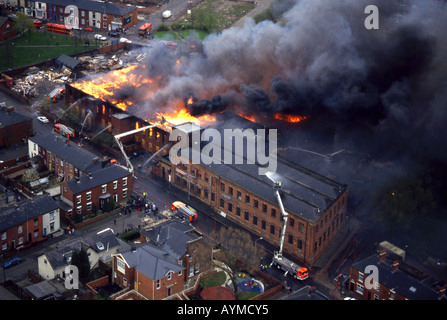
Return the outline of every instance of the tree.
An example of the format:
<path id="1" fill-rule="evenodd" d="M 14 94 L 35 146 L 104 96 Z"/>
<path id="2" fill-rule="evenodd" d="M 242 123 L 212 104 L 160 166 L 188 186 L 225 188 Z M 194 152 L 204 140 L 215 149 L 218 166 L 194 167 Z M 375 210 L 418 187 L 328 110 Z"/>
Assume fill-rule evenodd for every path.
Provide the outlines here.
<path id="1" fill-rule="evenodd" d="M 32 168 L 25 171 L 22 176 L 22 181 L 25 182 L 30 182 L 38 179 L 39 177 L 39 175 L 36 169 Z"/>
<path id="2" fill-rule="evenodd" d="M 263 253 L 261 253 L 262 248 L 257 248 L 255 249 L 254 242 L 249 233 L 241 229 L 237 229 L 230 227 L 226 228 L 222 228 L 218 233 L 214 231 L 213 236 L 214 240 L 217 241 L 221 249 L 219 253 L 214 254 L 215 259 L 213 262 L 217 266 L 223 269 L 228 275 L 232 283 L 236 301 L 239 297 L 236 276 L 238 272 L 245 271 L 249 273 L 254 273 L 254 268 L 259 265 Z"/>
<path id="3" fill-rule="evenodd" d="M 82 246 L 80 250 L 75 250 L 72 254 L 71 264 L 77 267 L 79 272 L 79 275 L 80 279 L 85 279 L 89 276 L 90 272 L 90 263 L 87 251 L 83 248 L 82 249 Z"/>
<path id="4" fill-rule="evenodd" d="M 15 20 L 14 27 L 14 28 L 18 34 L 20 34 L 25 31 L 27 30 L 31 31 L 32 30 L 34 26 L 32 18 L 24 13 L 17 13 L 17 16 Z"/>
<path id="5" fill-rule="evenodd" d="M 424 178 L 420 176 L 414 177 L 405 177 L 396 179 L 384 185 L 380 190 L 375 197 L 376 214 L 380 221 L 384 222 L 389 231 L 399 229 L 406 231 L 410 230 L 414 222 L 430 214 L 437 207 L 431 186 Z"/>

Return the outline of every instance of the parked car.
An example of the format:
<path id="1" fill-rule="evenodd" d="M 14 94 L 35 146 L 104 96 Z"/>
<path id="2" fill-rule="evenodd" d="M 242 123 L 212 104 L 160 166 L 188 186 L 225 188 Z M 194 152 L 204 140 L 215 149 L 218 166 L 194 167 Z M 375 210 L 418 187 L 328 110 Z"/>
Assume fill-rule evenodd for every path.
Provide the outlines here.
<path id="1" fill-rule="evenodd" d="M 109 32 L 109 36 L 112 37 L 120 37 L 120 33 L 116 32 Z"/>
<path id="2" fill-rule="evenodd" d="M 94 38 L 98 40 L 104 41 L 108 39 L 106 37 L 99 34 L 95 34 Z"/>
<path id="3" fill-rule="evenodd" d="M 43 116 L 38 116 L 37 119 L 43 123 L 49 123 L 49 121 L 47 117 Z"/>
<path id="4" fill-rule="evenodd" d="M 166 19 L 170 18 L 172 16 L 172 12 L 169 10 L 167 10 L 163 12 L 162 15 L 163 18 Z"/>
<path id="5" fill-rule="evenodd" d="M 3 267 L 6 268 L 8 268 L 12 266 L 20 264 L 22 261 L 23 260 L 19 257 L 13 257 L 7 260 L 7 261 L 3 263 Z"/>
<path id="6" fill-rule="evenodd" d="M 93 32 L 93 28 L 91 27 L 84 27 L 83 29 L 84 31 Z"/>
<path id="7" fill-rule="evenodd" d="M 128 43 L 132 43 L 132 41 L 126 38 L 120 38 L 120 40 L 118 41 Z"/>

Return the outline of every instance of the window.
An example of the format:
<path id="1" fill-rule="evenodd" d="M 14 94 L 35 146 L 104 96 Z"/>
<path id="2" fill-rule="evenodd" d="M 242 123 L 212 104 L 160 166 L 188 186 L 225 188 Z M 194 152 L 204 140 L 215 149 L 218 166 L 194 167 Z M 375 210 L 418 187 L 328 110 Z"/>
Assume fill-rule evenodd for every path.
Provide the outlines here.
<path id="1" fill-rule="evenodd" d="M 303 223 L 299 223 L 299 225 L 298 229 L 300 232 L 304 232 L 304 224 Z"/>
<path id="2" fill-rule="evenodd" d="M 240 216 L 241 214 L 241 210 L 239 206 L 238 208 L 237 206 L 236 211 L 237 216 Z"/>
<path id="3" fill-rule="evenodd" d="M 362 295 L 363 295 L 363 286 L 359 284 L 357 284 L 356 292 Z"/>
<path id="4" fill-rule="evenodd" d="M 118 181 L 113 181 L 113 188 L 116 189 L 117 189 L 118 183 Z"/>
<path id="5" fill-rule="evenodd" d="M 261 227 L 263 230 L 266 230 L 266 221 L 264 220 L 262 220 Z"/>
<path id="6" fill-rule="evenodd" d="M 117 270 L 122 273 L 125 273 L 125 265 L 124 261 L 121 260 L 117 258 L 116 260 L 117 262 Z"/>
<path id="7" fill-rule="evenodd" d="M 298 239 L 298 241 L 297 246 L 299 250 L 302 250 L 303 244 L 301 239 Z"/>
<path id="8" fill-rule="evenodd" d="M 241 200 L 241 192 L 239 191 L 237 191 L 237 196 L 238 200 Z"/>
<path id="9" fill-rule="evenodd" d="M 123 190 L 123 198 L 127 198 L 127 188 L 126 188 L 124 189 Z"/>
<path id="10" fill-rule="evenodd" d="M 6 240 L 7 234 L 6 232 L 2 232 L 1 239 L 2 240 Z"/>
<path id="11" fill-rule="evenodd" d="M 91 200 L 91 196 L 92 192 L 90 191 L 86 193 L 86 200 L 89 201 Z"/>
<path id="12" fill-rule="evenodd" d="M 172 272 L 169 271 L 167 276 L 167 280 L 171 280 L 172 278 Z"/>
<path id="13" fill-rule="evenodd" d="M 258 200 L 254 199 L 254 204 L 253 204 L 255 208 L 258 208 Z"/>
<path id="14" fill-rule="evenodd" d="M 156 288 L 157 290 L 160 289 L 160 284 L 161 286 L 160 281 L 160 280 L 159 278 L 156 282 Z"/>
<path id="15" fill-rule="evenodd" d="M 221 191 L 224 192 L 225 192 L 225 184 L 223 183 L 221 183 Z"/>
<path id="16" fill-rule="evenodd" d="M 262 206 L 262 210 L 265 214 L 267 211 L 267 206 L 268 205 L 264 204 Z"/>
<path id="17" fill-rule="evenodd" d="M 90 202 L 88 203 L 87 204 L 87 211 L 91 211 L 92 209 L 92 203 Z"/>
<path id="18" fill-rule="evenodd" d="M 256 216 L 253 216 L 252 223 L 253 221 L 253 225 L 257 225 L 257 220 L 258 220 Z"/>
<path id="19" fill-rule="evenodd" d="M 35 225 L 33 226 L 38 226 L 38 219 L 34 219 L 33 224 Z"/>
<path id="20" fill-rule="evenodd" d="M 288 236 L 288 242 L 289 244 L 293 244 L 293 237 L 290 233 Z"/>
<path id="21" fill-rule="evenodd" d="M 215 193 L 213 192 L 211 192 L 211 201 L 214 202 L 215 200 Z"/>
<path id="22" fill-rule="evenodd" d="M 358 281 L 362 283 L 363 283 L 363 278 L 364 274 L 360 272 L 358 274 Z"/>
<path id="23" fill-rule="evenodd" d="M 293 227 L 294 227 L 295 223 L 295 220 L 292 218 L 290 218 L 289 223 L 290 226 Z"/>
<path id="24" fill-rule="evenodd" d="M 224 199 L 220 198 L 220 206 L 222 209 L 223 207 L 224 209 L 225 203 Z"/>
<path id="25" fill-rule="evenodd" d="M 77 209 L 77 214 L 82 214 L 82 206 L 79 206 L 75 209 Z"/>
<path id="26" fill-rule="evenodd" d="M 247 194 L 245 198 L 245 202 L 248 204 L 250 204 L 250 196 Z"/>
<path id="27" fill-rule="evenodd" d="M 275 227 L 276 226 L 272 225 L 270 227 L 270 233 L 274 235 L 275 233 Z"/>
<path id="28" fill-rule="evenodd" d="M 249 218 L 249 213 L 250 212 L 246 211 L 245 210 L 244 215 L 245 220 L 247 220 L 248 222 Z"/>
<path id="29" fill-rule="evenodd" d="M 55 215 L 54 211 L 52 212 L 50 212 L 49 217 L 50 221 L 53 221 L 55 219 Z"/>
<path id="30" fill-rule="evenodd" d="M 390 298 L 388 299 L 393 300 L 395 299 L 395 291 L 391 290 L 390 291 Z"/>
<path id="31" fill-rule="evenodd" d="M 232 203 L 228 203 L 228 211 L 231 212 L 232 212 Z"/>
<path id="32" fill-rule="evenodd" d="M 81 195 L 79 195 L 75 198 L 77 199 L 76 203 L 79 204 L 81 203 Z"/>
<path id="33" fill-rule="evenodd" d="M 3 251 L 7 250 L 7 243 L 6 242 L 2 244 L 2 249 Z"/>
<path id="34" fill-rule="evenodd" d="M 228 190 L 229 195 L 232 196 L 233 196 L 233 188 L 231 187 L 229 187 Z"/>
<path id="35" fill-rule="evenodd" d="M 271 211 L 271 215 L 272 217 L 276 217 L 276 209 L 272 208 Z"/>
<path id="36" fill-rule="evenodd" d="M 102 190 L 102 192 L 104 195 L 107 191 L 107 185 L 106 184 L 101 186 Z"/>
<path id="37" fill-rule="evenodd" d="M 127 186 L 127 177 L 126 177 L 122 179 L 123 181 L 123 186 Z"/>
<path id="38" fill-rule="evenodd" d="M 128 285 L 128 283 L 126 278 L 123 278 L 123 284 L 126 288 Z"/>
<path id="39" fill-rule="evenodd" d="M 23 232 L 23 226 L 21 225 L 19 226 L 18 227 L 18 232 L 19 234 Z"/>
<path id="40" fill-rule="evenodd" d="M 39 237 L 39 231 L 37 230 L 34 231 L 34 236 L 35 238 Z"/>

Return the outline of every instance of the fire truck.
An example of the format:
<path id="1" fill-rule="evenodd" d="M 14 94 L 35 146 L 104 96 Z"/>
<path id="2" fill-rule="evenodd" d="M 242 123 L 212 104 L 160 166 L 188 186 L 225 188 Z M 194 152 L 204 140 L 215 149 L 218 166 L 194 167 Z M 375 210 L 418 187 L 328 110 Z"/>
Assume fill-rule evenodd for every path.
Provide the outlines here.
<path id="1" fill-rule="evenodd" d="M 70 35 L 73 31 L 72 27 L 67 26 L 63 24 L 51 23 L 47 23 L 46 26 L 47 31 L 57 33 L 63 34 Z"/>
<path id="2" fill-rule="evenodd" d="M 193 208 L 188 205 L 184 204 L 185 203 L 178 201 L 174 201 L 171 206 L 171 210 L 179 217 L 183 219 L 188 219 L 190 223 L 195 223 L 197 220 L 197 211 Z"/>
<path id="3" fill-rule="evenodd" d="M 272 262 L 269 266 L 275 265 L 278 269 L 282 269 L 285 273 L 284 275 L 290 274 L 296 279 L 300 280 L 304 280 L 308 278 L 308 269 L 299 265 L 284 257 L 282 254 L 288 217 L 288 214 L 285 210 L 281 198 L 279 191 L 281 187 L 281 182 L 274 181 L 267 175 L 274 183 L 274 189 L 275 193 L 283 218 L 283 226 L 281 231 L 280 240 L 280 244 L 279 251 L 275 251 L 273 257 Z"/>
<path id="4" fill-rule="evenodd" d="M 53 89 L 48 96 L 49 96 L 49 98 L 53 103 L 57 102 L 62 99 L 62 98 L 65 94 L 65 89 L 62 87 L 58 87 L 54 89 Z"/>
<path id="5" fill-rule="evenodd" d="M 150 23 L 146 23 L 140 27 L 139 30 L 139 36 L 146 36 L 152 29 L 152 24 Z"/>
<path id="6" fill-rule="evenodd" d="M 73 138 L 75 134 L 74 133 L 75 131 L 71 128 L 62 124 L 58 123 L 56 123 L 53 128 L 54 131 L 64 137 L 69 138 Z"/>
<path id="7" fill-rule="evenodd" d="M 37 20 L 33 22 L 35 30 L 36 29 L 41 29 L 43 26 L 43 24 L 41 20 Z"/>

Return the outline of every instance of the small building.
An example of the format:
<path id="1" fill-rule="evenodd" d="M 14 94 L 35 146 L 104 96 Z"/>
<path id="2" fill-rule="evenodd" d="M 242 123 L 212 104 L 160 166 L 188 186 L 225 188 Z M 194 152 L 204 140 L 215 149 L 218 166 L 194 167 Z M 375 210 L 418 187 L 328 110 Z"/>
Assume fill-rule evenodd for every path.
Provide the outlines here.
<path id="1" fill-rule="evenodd" d="M 33 135 L 33 125 L 32 118 L 21 114 L 14 111 L 14 107 L 8 107 L 0 106 L 0 148 L 5 148 L 13 146 L 17 144 L 21 144 L 23 140 Z"/>
<path id="2" fill-rule="evenodd" d="M 13 250 L 22 248 L 45 239 L 50 235 L 60 230 L 59 204 L 50 195 L 42 195 L 31 199 L 20 202 L 13 206 L 5 208 L 0 211 L 0 254 Z"/>
<path id="3" fill-rule="evenodd" d="M 4 41 L 5 40 L 10 39 L 16 36 L 16 32 L 14 28 L 14 21 L 7 17 L 0 16 L 0 41 Z"/>
<path id="4" fill-rule="evenodd" d="M 101 169 L 107 164 L 105 160 L 100 158 L 96 155 L 73 142 L 55 133 L 51 133 L 44 135 L 37 135 L 28 139 L 28 151 L 30 159 L 37 156 L 41 156 L 41 167 L 46 168 L 64 180 L 69 180 L 83 176 Z"/>
<path id="5" fill-rule="evenodd" d="M 66 279 L 65 269 L 71 262 L 71 258 L 74 251 L 78 251 L 82 249 L 86 250 L 89 257 L 90 265 L 91 269 L 96 268 L 100 260 L 107 264 L 111 260 L 112 254 L 116 254 L 120 246 L 118 239 L 114 235 L 112 231 L 108 230 L 98 234 L 94 234 L 83 238 L 75 238 L 70 241 L 60 245 L 55 249 L 47 252 L 38 257 L 38 273 L 43 279 L 50 280 L 56 278 Z"/>
<path id="6" fill-rule="evenodd" d="M 166 251 L 150 243 L 147 243 L 133 248 L 127 252 L 114 255 L 112 282 L 118 284 L 123 288 L 127 288 L 140 294 L 149 300 L 160 300 L 165 299 L 184 290 L 184 273 L 186 268 L 176 259 Z"/>
<path id="7" fill-rule="evenodd" d="M 133 191 L 133 186 L 132 173 L 126 169 L 118 165 L 111 165 L 100 170 L 78 178 L 63 182 L 60 186 L 61 190 L 61 200 L 68 204 L 76 214 L 85 215 L 93 213 L 95 209 L 103 210 L 107 211 L 112 203 L 117 204 L 124 200 L 127 200 L 131 195 Z M 72 219 L 71 214 L 66 217 Z"/>
<path id="8" fill-rule="evenodd" d="M 378 254 L 374 254 L 364 259 L 353 264 L 350 269 L 349 287 L 349 291 L 353 292 L 358 298 L 366 300 L 429 300 L 446 299 L 445 294 L 445 286 L 439 290 L 435 290 L 426 283 L 411 276 L 400 268 L 401 261 L 387 258 L 387 251 L 383 249 Z"/>
<path id="9" fill-rule="evenodd" d="M 209 270 L 212 266 L 211 262 L 212 248 L 204 242 L 202 235 L 196 231 L 195 227 L 186 221 L 182 221 L 175 219 L 166 222 L 140 232 L 140 237 L 141 243 L 151 243 L 161 248 L 167 252 L 184 266 L 186 270 L 184 277 L 185 282 L 201 273 Z"/>

